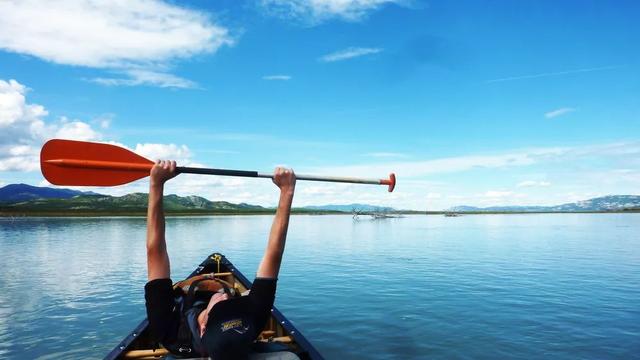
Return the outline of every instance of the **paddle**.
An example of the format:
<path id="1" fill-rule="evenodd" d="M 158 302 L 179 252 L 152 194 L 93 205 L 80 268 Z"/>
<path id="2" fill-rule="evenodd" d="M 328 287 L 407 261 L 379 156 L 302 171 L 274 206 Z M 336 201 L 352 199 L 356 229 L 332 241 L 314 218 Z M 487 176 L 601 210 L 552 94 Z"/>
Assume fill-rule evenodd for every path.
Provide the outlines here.
<path id="1" fill-rule="evenodd" d="M 52 139 L 45 143 L 41 151 L 40 158 L 41 171 L 46 179 L 51 183 L 57 185 L 90 186 L 112 186 L 125 184 L 148 176 L 154 162 L 121 147 L 109 144 L 56 139 Z M 388 185 L 388 191 L 392 193 L 396 182 L 395 175 L 391 173 L 389 179 L 365 179 L 346 177 L 303 175 L 295 175 L 298 180 L 384 185 Z M 250 171 L 206 168 L 176 167 L 176 173 L 185 173 L 230 176 L 268 178 L 272 178 L 273 174 Z"/>

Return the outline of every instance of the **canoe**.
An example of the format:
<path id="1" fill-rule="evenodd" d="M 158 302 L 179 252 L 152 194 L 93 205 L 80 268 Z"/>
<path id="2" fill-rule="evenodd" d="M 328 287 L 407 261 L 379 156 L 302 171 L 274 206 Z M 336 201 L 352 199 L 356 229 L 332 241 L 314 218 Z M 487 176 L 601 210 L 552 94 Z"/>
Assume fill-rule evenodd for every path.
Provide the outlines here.
<path id="1" fill-rule="evenodd" d="M 274 306 L 272 310 L 270 319 L 258 338 L 256 347 L 268 352 L 279 351 L 273 354 L 275 358 L 295 358 L 292 354 L 303 360 L 309 360 L 324 359 L 319 353 L 290 321 Z M 174 359 L 163 347 L 154 350 L 149 338 L 148 323 L 146 318 L 117 345 L 113 349 L 104 359 L 107 360 L 124 359 Z M 190 277 L 202 274 L 215 273 L 217 277 L 228 282 L 242 293 L 251 287 L 251 282 L 223 255 L 215 252 L 209 256 L 191 273 Z M 268 359 L 270 355 L 261 353 L 252 357 L 263 359 Z M 282 350 L 290 352 L 283 354 Z"/>

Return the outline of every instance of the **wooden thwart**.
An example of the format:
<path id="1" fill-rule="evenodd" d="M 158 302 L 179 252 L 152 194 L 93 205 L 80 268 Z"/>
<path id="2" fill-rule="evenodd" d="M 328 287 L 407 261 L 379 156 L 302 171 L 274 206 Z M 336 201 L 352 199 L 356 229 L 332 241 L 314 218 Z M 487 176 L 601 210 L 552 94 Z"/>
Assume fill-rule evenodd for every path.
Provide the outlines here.
<path id="1" fill-rule="evenodd" d="M 293 338 L 290 336 L 283 336 L 279 337 L 270 337 L 266 339 L 262 339 L 258 341 L 265 342 L 269 342 L 288 343 L 293 343 Z"/>
<path id="2" fill-rule="evenodd" d="M 132 350 L 127 352 L 123 354 L 123 359 L 138 359 L 138 360 L 146 358 L 152 359 L 168 355 L 169 351 L 163 348 L 152 350 Z"/>

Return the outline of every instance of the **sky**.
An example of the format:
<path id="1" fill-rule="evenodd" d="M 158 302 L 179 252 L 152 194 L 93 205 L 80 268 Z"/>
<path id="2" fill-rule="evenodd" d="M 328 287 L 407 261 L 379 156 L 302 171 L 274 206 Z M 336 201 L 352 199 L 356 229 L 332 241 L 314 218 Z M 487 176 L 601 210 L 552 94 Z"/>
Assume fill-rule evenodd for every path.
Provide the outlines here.
<path id="1" fill-rule="evenodd" d="M 14 182 L 49 187 L 39 170 L 39 151 L 46 139 L 59 138 L 116 143 L 151 159 L 176 159 L 177 164 L 269 172 L 276 166 L 292 167 L 297 173 L 378 178 L 395 172 L 399 181 L 393 194 L 381 186 L 299 182 L 293 206 L 362 203 L 418 210 L 440 210 L 459 205 L 553 205 L 612 194 L 640 194 L 640 36 L 640 3 L 633 1 L 527 1 L 319 0 L 115 1 L 63 0 L 47 3 L 27 0 L 0 3 L 0 187 Z M 209 199 L 275 206 L 278 190 L 266 179 L 181 175 L 166 185 L 166 193 L 203 196 Z M 115 195 L 147 190 L 148 181 L 141 180 L 127 186 L 80 189 Z"/>

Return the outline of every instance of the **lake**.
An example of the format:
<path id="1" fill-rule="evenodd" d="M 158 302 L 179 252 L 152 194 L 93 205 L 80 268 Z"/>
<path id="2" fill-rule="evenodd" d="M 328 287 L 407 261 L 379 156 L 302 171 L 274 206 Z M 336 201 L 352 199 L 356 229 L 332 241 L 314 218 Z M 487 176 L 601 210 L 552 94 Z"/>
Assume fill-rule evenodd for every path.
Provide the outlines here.
<path id="1" fill-rule="evenodd" d="M 533 214 L 529 215 L 422 216 L 377 220 L 347 216 L 292 216 L 275 304 L 327 359 L 497 359 L 551 358 L 556 359 L 640 359 L 640 214 Z M 0 218 L 0 359 L 23 359 L 102 358 L 145 317 L 143 287 L 146 281 L 145 237 L 146 223 L 144 218 Z M 272 216 L 215 216 L 207 217 L 176 217 L 167 219 L 167 239 L 174 281 L 185 277 L 213 250 L 225 254 L 247 277 L 253 278 L 265 246 Z"/>

